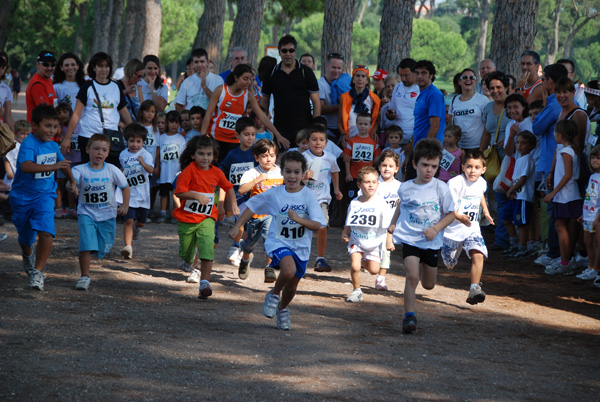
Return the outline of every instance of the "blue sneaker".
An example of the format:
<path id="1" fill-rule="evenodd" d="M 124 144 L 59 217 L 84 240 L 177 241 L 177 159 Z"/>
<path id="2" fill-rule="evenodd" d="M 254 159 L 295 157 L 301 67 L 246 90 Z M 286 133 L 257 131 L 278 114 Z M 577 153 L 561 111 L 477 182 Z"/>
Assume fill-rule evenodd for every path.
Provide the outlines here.
<path id="1" fill-rule="evenodd" d="M 402 327 L 403 331 L 405 334 L 409 334 L 417 330 L 417 320 L 415 315 L 414 314 L 404 318 Z"/>
<path id="2" fill-rule="evenodd" d="M 327 262 L 324 258 L 318 258 L 316 262 L 314 269 L 317 272 L 331 272 L 332 268 Z"/>

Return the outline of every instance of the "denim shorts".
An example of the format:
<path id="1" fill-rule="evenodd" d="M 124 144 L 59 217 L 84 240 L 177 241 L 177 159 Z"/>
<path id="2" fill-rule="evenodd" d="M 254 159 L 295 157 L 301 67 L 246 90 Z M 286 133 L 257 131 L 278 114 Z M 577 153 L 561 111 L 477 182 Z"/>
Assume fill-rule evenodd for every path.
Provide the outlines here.
<path id="1" fill-rule="evenodd" d="M 246 239 L 242 242 L 241 247 L 244 253 L 248 254 L 253 251 L 259 239 L 262 238 L 264 243 L 265 242 L 269 232 L 269 227 L 271 223 L 272 217 L 271 215 L 269 215 L 259 218 L 253 218 L 249 219 L 246 225 Z"/>

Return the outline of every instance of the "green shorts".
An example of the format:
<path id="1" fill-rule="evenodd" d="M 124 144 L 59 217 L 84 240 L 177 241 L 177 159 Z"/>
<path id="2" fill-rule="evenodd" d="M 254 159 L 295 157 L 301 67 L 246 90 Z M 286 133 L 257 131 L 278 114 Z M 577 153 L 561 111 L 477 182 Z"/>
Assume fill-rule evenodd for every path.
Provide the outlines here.
<path id="1" fill-rule="evenodd" d="M 177 229 L 180 241 L 179 254 L 182 260 L 188 263 L 193 263 L 197 247 L 199 260 L 214 260 L 214 253 L 215 221 L 211 218 L 207 218 L 200 223 L 189 223 L 177 222 Z"/>

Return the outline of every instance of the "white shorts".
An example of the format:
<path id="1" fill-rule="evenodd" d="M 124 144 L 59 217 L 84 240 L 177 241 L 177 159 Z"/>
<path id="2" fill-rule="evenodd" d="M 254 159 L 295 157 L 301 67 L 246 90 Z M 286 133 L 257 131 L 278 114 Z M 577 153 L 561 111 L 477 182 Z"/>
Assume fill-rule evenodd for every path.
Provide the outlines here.
<path id="1" fill-rule="evenodd" d="M 587 221 L 583 221 L 582 227 L 583 225 L 583 230 L 590 233 L 595 233 L 595 229 L 593 225 L 593 222 Z"/>
<path id="2" fill-rule="evenodd" d="M 383 248 L 383 244 L 373 249 L 365 249 L 359 245 L 350 243 L 348 246 L 348 253 L 351 254 L 355 253 L 359 253 L 363 254 L 363 260 L 369 260 L 377 262 L 381 262 L 381 257 Z"/>
<path id="3" fill-rule="evenodd" d="M 487 247 L 485 246 L 485 242 L 482 236 L 477 234 L 472 234 L 463 241 L 452 240 L 445 237 L 443 239 L 443 246 L 441 250 L 442 258 L 445 265 L 448 269 L 452 269 L 457 263 L 460 255 L 464 249 L 468 257 L 471 258 L 470 251 L 475 250 L 481 252 L 487 260 L 488 254 Z"/>

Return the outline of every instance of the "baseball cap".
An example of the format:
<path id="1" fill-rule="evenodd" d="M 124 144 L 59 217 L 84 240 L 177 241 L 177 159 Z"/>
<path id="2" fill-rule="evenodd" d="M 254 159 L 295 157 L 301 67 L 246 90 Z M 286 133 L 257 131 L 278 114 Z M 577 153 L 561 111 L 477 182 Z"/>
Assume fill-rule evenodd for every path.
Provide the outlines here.
<path id="1" fill-rule="evenodd" d="M 388 73 L 384 70 L 383 69 L 379 69 L 377 70 L 376 70 L 372 78 L 375 80 L 381 80 L 385 79 Z"/>
<path id="2" fill-rule="evenodd" d="M 44 50 L 38 54 L 37 61 L 40 62 L 56 62 L 56 60 L 55 56 L 52 52 Z"/>

